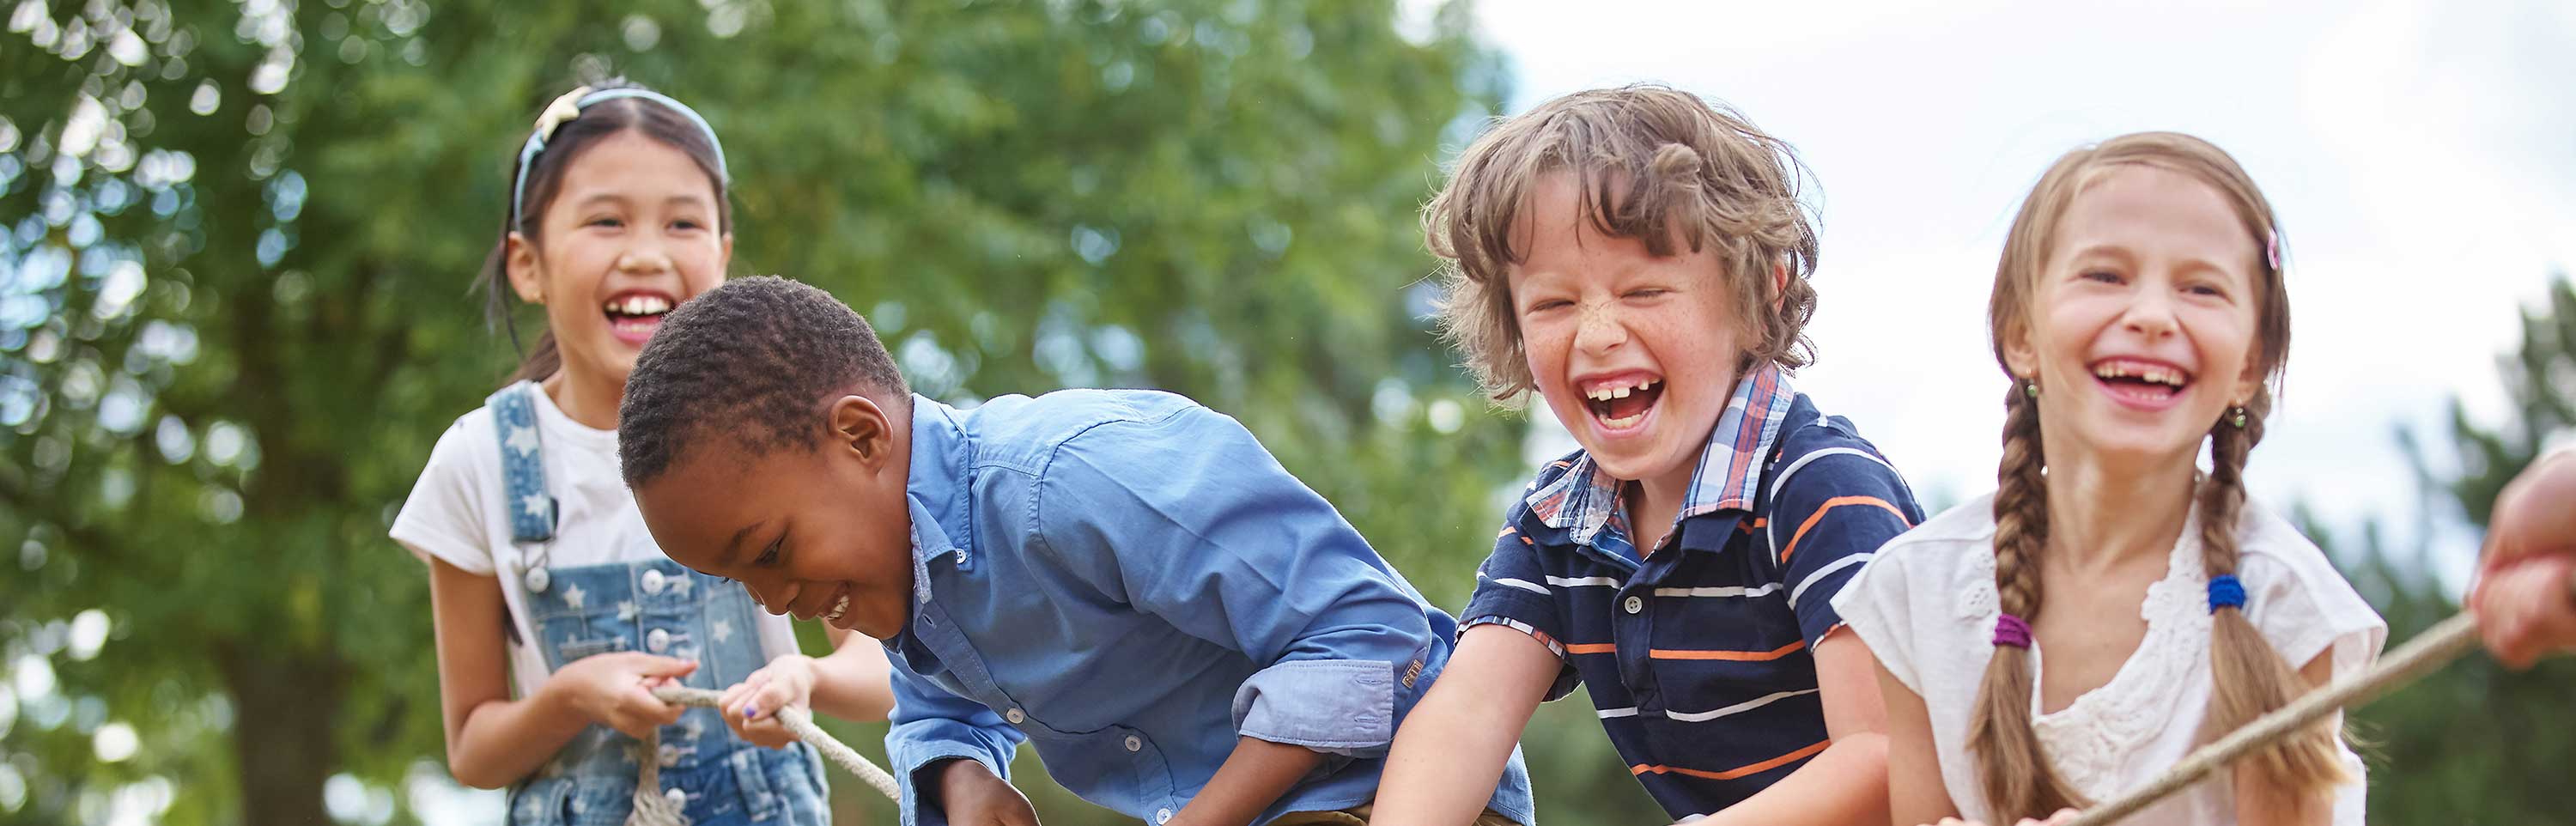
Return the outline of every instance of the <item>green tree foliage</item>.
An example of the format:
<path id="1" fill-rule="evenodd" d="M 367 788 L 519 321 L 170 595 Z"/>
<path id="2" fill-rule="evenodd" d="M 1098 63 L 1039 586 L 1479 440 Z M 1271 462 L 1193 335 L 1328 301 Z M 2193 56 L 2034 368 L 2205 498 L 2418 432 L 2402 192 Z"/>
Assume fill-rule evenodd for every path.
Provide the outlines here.
<path id="1" fill-rule="evenodd" d="M 827 287 L 873 317 L 923 390 L 952 401 L 1071 385 L 1148 385 L 1186 392 L 1240 418 L 1434 594 L 1456 603 L 1491 535 L 1493 491 L 1519 475 L 1518 422 L 1492 414 L 1424 324 L 1426 257 L 1412 219 L 1445 150 L 1502 100 L 1500 63 L 1468 40 L 1456 10 L 1399 32 L 1393 0 L 1098 2 L 647 0 L 632 3 L 380 0 L 29 0 L 13 4 L 0 44 L 0 576 L 0 645 L 13 675 L 0 718 L 0 821 L 78 822 L 136 805 L 174 823 L 326 823 L 322 785 L 335 772 L 386 785 L 442 750 L 423 569 L 382 535 L 437 436 L 495 385 L 515 358 L 467 291 L 501 219 L 509 160 L 539 106 L 577 80 L 616 72 L 659 87 L 699 107 L 724 135 L 738 182 L 737 272 L 779 272 Z"/>
<path id="2" fill-rule="evenodd" d="M 2545 661 L 2527 673 L 2510 672 L 2482 654 L 2473 654 L 2349 716 L 2371 766 L 2370 815 L 2374 823 L 2532 824 L 2576 822 L 2567 805 L 2568 766 L 2576 763 L 2576 728 L 2570 728 L 2571 686 L 2576 686 L 2576 660 Z M 2492 429 L 2478 426 L 2454 402 L 2445 452 L 2458 471 L 2437 470 L 2426 448 L 2406 431 L 2399 438 L 2416 463 L 2429 519 L 2460 517 L 2482 528 L 2503 485 L 2538 456 L 2551 436 L 2576 429 L 2576 295 L 2563 276 L 2553 281 L 2548 311 L 2525 313 L 2521 346 L 2500 361 L 2500 377 L 2512 404 L 2512 420 Z M 2374 524 L 2360 535 L 2359 554 L 2338 554 L 2347 575 L 2388 621 L 2392 641 L 2404 641 L 2461 609 L 2433 574 L 2446 561 L 2434 558 L 2425 528 L 2413 543 L 2394 543 Z M 2311 523 L 2308 534 L 2323 541 L 2328 535 Z"/>

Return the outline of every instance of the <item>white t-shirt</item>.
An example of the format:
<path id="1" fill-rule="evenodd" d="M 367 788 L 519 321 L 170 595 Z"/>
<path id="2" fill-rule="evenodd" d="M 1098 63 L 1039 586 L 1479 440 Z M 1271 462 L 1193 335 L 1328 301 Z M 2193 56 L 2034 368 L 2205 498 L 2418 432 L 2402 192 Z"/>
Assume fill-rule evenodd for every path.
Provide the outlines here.
<path id="1" fill-rule="evenodd" d="M 505 496 L 495 419 L 487 407 L 460 416 L 438 441 L 414 489 L 390 529 L 390 536 L 425 561 L 434 557 L 469 572 L 497 578 L 520 640 L 541 639 L 528 615 L 521 575 L 542 546 L 514 542 Z M 532 394 L 549 492 L 558 499 L 559 515 L 554 541 L 542 545 L 543 565 L 552 568 L 663 559 L 647 529 L 633 496 L 619 472 L 615 431 L 590 428 L 567 417 L 543 390 Z M 514 683 L 521 697 L 530 696 L 549 674 L 539 650 L 513 641 L 508 647 Z M 758 639 L 765 661 L 798 651 L 790 618 L 758 611 Z"/>
<path id="2" fill-rule="evenodd" d="M 1992 541 L 1995 529 L 1990 495 L 1956 507 L 1891 540 L 1835 598 L 1834 607 L 1890 673 L 1921 697 L 1929 714 L 1944 787 L 1963 815 L 1995 822 L 1982 796 L 1975 756 L 1967 747 L 1969 721 L 1988 661 L 1999 611 Z M 2054 714 L 2040 714 L 2040 677 L 2034 679 L 2032 721 L 2052 765 L 2076 791 L 2097 802 L 2146 784 L 2203 743 L 2199 735 L 2213 690 L 2210 663 L 2211 622 L 2196 519 L 2182 530 L 2163 579 L 2151 585 L 2139 610 L 2148 627 L 2141 644 L 2111 679 Z M 2335 679 L 2367 669 L 2381 652 L 2386 624 L 2338 573 L 2321 551 L 2281 518 L 2248 501 L 2238 527 L 2239 578 L 2247 593 L 2246 616 L 2294 669 L 2330 650 Z M 2234 824 L 2232 774 L 2223 771 L 2131 817 L 2138 823 Z M 2340 756 L 2354 782 L 2335 791 L 2333 824 L 2363 823 L 2364 764 L 2344 745 Z M 2043 653 L 2035 642 L 2030 651 L 2036 667 Z"/>

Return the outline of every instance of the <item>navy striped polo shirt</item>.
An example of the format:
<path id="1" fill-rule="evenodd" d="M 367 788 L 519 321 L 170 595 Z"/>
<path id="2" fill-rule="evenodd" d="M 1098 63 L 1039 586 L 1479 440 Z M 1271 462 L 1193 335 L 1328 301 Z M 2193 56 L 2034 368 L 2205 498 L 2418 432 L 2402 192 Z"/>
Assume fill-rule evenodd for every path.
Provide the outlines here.
<path id="1" fill-rule="evenodd" d="M 1652 554 L 1634 548 L 1618 485 L 1579 451 L 1543 468 L 1523 500 L 1512 507 L 1460 625 L 1502 624 L 1531 634 L 1565 662 L 1546 699 L 1558 699 L 1585 684 L 1616 751 L 1656 801 L 1677 818 L 1717 812 L 1787 776 L 1829 745 L 1811 648 L 1842 623 L 1830 600 L 1879 546 L 1924 518 L 1900 474 L 1843 418 L 1822 416 L 1774 364 L 1744 375 L 1710 439 L 1671 537 Z"/>

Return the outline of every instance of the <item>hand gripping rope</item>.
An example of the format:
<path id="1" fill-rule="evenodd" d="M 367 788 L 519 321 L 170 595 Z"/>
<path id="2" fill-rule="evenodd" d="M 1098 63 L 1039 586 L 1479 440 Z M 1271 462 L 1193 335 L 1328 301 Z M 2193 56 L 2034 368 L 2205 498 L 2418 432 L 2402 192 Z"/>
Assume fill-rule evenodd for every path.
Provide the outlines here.
<path id="1" fill-rule="evenodd" d="M 2067 826 L 2105 826 L 2129 816 L 2255 750 L 2273 744 L 2342 708 L 2361 705 L 2390 689 L 2412 682 L 2476 647 L 2478 638 L 2474 615 L 2464 611 L 2419 634 L 2383 658 L 2372 669 L 2333 682 L 2252 721 L 2224 737 L 2198 749 L 2150 783 L 2084 810 Z M 2571 598 L 2576 598 L 2576 581 L 2570 581 Z"/>
<path id="2" fill-rule="evenodd" d="M 776 710 L 777 720 L 800 740 L 813 746 L 832 762 L 860 778 L 891 799 L 900 800 L 899 786 L 893 776 L 817 726 L 807 710 L 793 706 Z M 659 792 L 658 761 L 649 756 L 655 745 L 656 736 L 645 743 L 647 756 L 639 761 L 642 766 L 628 826 L 687 826 L 688 822 L 679 805 Z M 711 690 L 667 685 L 653 689 L 654 696 L 664 702 L 680 706 L 717 707 L 722 694 Z"/>

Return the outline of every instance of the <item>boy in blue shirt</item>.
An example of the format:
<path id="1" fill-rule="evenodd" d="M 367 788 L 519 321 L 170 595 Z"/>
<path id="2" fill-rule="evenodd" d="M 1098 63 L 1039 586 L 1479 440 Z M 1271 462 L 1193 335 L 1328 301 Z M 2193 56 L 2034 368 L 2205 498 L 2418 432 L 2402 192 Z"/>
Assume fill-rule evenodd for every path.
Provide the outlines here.
<path id="1" fill-rule="evenodd" d="M 1493 127 L 1469 147 L 1424 220 L 1434 251 L 1451 261 L 1443 323 L 1497 398 L 1534 390 L 1582 448 L 1544 468 L 1510 508 L 1468 607 L 1454 663 L 1398 733 L 1377 812 L 1389 822 L 1455 825 L 1469 820 L 1538 704 L 1586 685 L 1608 738 L 1647 792 L 1675 819 L 1706 816 L 1698 825 L 1887 823 L 1886 717 L 1872 657 L 1835 614 L 1830 600 L 1880 545 L 1923 518 L 1901 478 L 1847 420 L 1824 415 L 1788 379 L 1809 358 L 1801 328 L 1813 312 L 1816 239 L 1797 195 L 1799 167 L 1789 147 L 1732 111 L 1668 88 L 1642 86 L 1567 94 Z"/>
<path id="2" fill-rule="evenodd" d="M 1446 664 L 1454 629 L 1327 504 L 1288 473 L 1237 422 L 1176 395 L 1145 391 L 1065 391 L 1032 398 L 1007 395 L 966 411 L 911 394 L 867 322 L 821 290 L 778 278 L 730 281 L 671 312 L 638 358 L 619 417 L 621 465 L 653 536 L 670 558 L 699 571 L 742 581 L 767 610 L 814 618 L 882 640 L 893 664 L 895 704 L 888 741 L 905 826 L 1034 824 L 1030 804 L 1007 783 L 1010 755 L 1030 739 L 1054 779 L 1085 799 L 1156 826 L 1244 826 L 1354 810 L 1364 818 L 1394 728 Z M 1527 781 L 1516 754 L 1484 799 L 1487 821 L 1531 822 Z M 808 686 L 769 684 L 730 695 L 724 712 L 753 720 L 807 699 Z"/>

